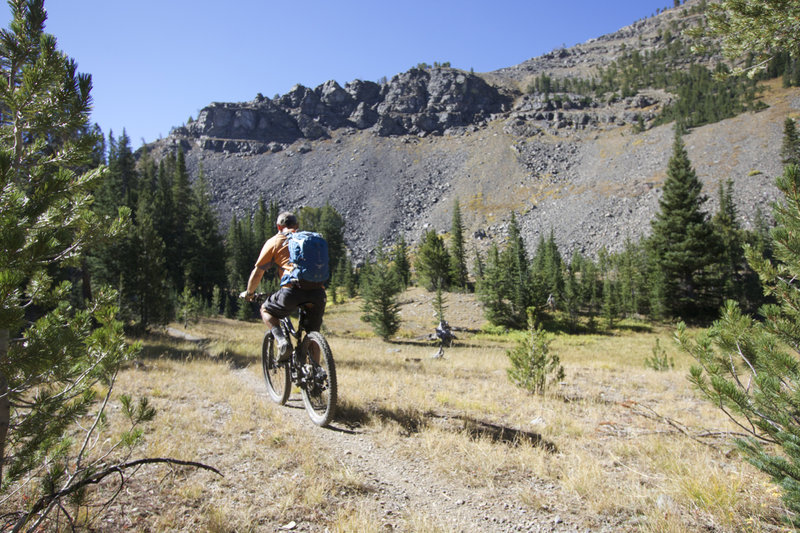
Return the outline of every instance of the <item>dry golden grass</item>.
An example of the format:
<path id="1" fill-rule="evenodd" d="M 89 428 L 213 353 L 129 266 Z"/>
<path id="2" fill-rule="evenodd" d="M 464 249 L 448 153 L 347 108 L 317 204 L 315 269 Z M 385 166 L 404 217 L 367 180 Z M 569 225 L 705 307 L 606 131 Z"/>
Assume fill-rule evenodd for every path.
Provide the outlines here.
<path id="1" fill-rule="evenodd" d="M 423 464 L 441 479 L 487 500 L 496 499 L 541 515 L 557 514 L 579 529 L 618 526 L 622 530 L 661 531 L 779 531 L 782 508 L 777 490 L 762 474 L 744 462 L 723 432 L 735 430 L 719 411 L 694 394 L 686 378 L 692 360 L 675 349 L 667 329 L 647 331 L 618 330 L 606 335 L 556 336 L 550 348 L 560 355 L 567 377 L 540 397 L 513 387 L 507 379 L 505 350 L 512 345 L 500 338 L 459 332 L 460 340 L 440 361 L 430 358 L 437 348 L 420 339 L 431 326 L 428 305 L 411 305 L 427 295 L 413 291 L 404 295 L 408 323 L 418 323 L 403 340 L 388 344 L 374 338 L 358 317 L 358 302 L 330 306 L 325 321 L 337 365 L 341 410 L 336 426 L 364 433 L 373 446 L 408 464 Z M 145 339 L 145 355 L 120 377 L 119 390 L 150 397 L 160 412 L 147 433 L 144 454 L 200 461 L 220 469 L 225 477 L 197 470 L 153 468 L 131 482 L 131 495 L 120 497 L 114 520 L 150 531 L 271 531 L 294 521 L 310 531 L 380 531 L 389 519 L 402 531 L 450 531 L 446 520 L 412 504 L 403 516 L 386 517 L 376 497 L 373 477 L 350 468 L 326 436 L 331 434 L 293 416 L 300 404 L 278 407 L 265 397 L 258 356 L 262 326 L 214 318 L 191 328 L 191 333 L 211 340 L 204 344 L 173 341 L 161 336 Z M 659 372 L 644 367 L 657 338 L 675 362 L 674 369 Z M 472 328 L 479 321 L 472 307 L 460 304 L 450 324 Z"/>

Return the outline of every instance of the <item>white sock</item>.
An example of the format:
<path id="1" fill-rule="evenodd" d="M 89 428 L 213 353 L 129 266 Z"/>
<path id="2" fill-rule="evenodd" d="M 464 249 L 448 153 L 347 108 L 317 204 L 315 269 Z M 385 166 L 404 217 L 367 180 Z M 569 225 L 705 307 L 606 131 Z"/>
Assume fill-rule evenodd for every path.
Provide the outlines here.
<path id="1" fill-rule="evenodd" d="M 279 326 L 278 326 L 271 328 L 271 331 L 274 337 L 279 343 L 283 343 L 287 341 L 282 330 Z"/>

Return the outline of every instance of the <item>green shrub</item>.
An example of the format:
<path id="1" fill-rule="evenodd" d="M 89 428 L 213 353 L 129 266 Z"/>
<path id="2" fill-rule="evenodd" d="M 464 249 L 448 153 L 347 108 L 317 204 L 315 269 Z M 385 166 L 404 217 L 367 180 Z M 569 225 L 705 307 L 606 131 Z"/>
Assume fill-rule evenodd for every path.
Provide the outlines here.
<path id="1" fill-rule="evenodd" d="M 528 336 L 518 343 L 516 347 L 506 352 L 511 364 L 511 368 L 507 369 L 508 378 L 516 385 L 530 392 L 543 395 L 549 383 L 562 380 L 565 374 L 557 353 L 550 353 L 550 347 L 551 340 L 545 330 L 535 324 L 533 313 L 528 311 Z"/>
<path id="2" fill-rule="evenodd" d="M 657 371 L 665 371 L 674 368 L 674 361 L 672 357 L 668 357 L 665 350 L 660 345 L 659 339 L 657 339 L 652 350 L 652 357 L 647 358 L 644 363 L 646 368 L 650 368 Z"/>

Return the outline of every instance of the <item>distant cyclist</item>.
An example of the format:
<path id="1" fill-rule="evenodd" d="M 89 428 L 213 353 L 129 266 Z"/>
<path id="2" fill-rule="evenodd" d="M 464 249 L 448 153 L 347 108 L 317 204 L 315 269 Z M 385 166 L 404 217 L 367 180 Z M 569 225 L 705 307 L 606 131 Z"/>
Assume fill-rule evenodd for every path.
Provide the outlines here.
<path id="1" fill-rule="evenodd" d="M 260 309 L 261 317 L 276 339 L 278 360 L 282 362 L 288 360 L 291 354 L 291 347 L 280 326 L 280 319 L 288 316 L 300 306 L 307 304 L 314 304 L 306 313 L 305 326 L 306 331 L 318 331 L 321 326 L 326 304 L 326 292 L 323 282 L 300 279 L 297 274 L 299 266 L 292 262 L 289 246 L 290 237 L 298 231 L 298 219 L 292 212 L 282 212 L 276 220 L 278 233 L 266 241 L 251 273 L 247 285 L 247 290 L 240 294 L 241 298 L 251 300 L 266 270 L 275 265 L 280 269 L 281 279 L 281 289 L 269 296 Z M 325 268 L 327 273 L 327 247 L 325 253 Z"/>

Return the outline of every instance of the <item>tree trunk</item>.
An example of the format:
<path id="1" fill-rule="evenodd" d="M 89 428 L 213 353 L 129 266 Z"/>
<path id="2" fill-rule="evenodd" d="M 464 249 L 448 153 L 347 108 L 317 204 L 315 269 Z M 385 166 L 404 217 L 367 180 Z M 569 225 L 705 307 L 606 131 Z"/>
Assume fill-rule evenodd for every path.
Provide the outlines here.
<path id="1" fill-rule="evenodd" d="M 3 470 L 5 454 L 5 444 L 10 422 L 10 402 L 8 394 L 8 384 L 6 376 L 0 370 L 0 483 L 2 483 L 3 477 Z M 5 360 L 8 352 L 9 338 L 9 331 L 6 329 L 0 329 L 0 361 Z"/>

